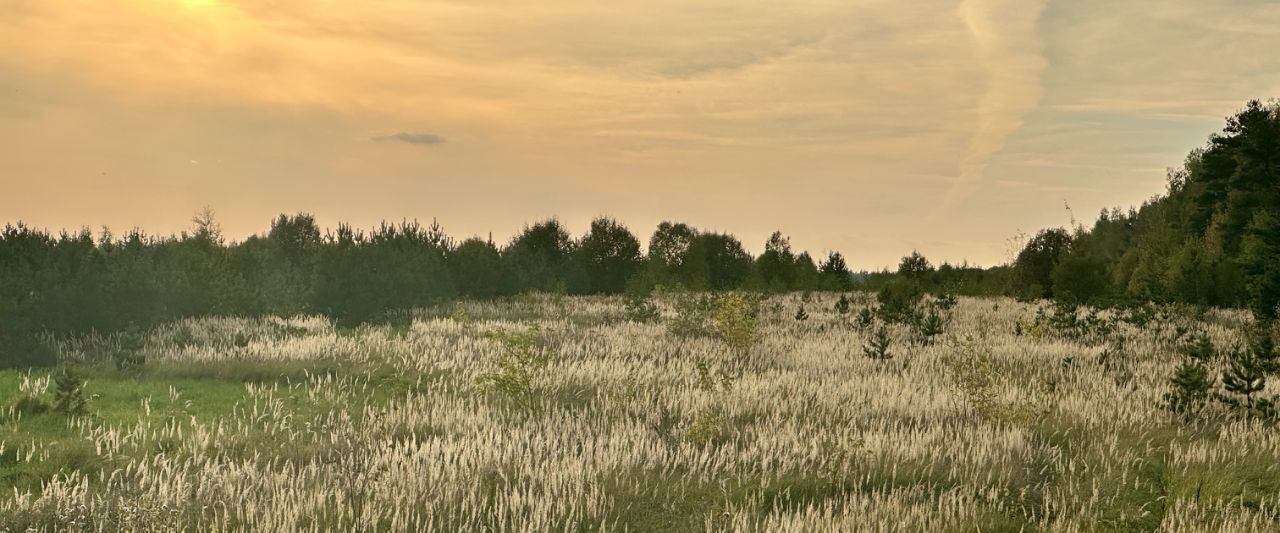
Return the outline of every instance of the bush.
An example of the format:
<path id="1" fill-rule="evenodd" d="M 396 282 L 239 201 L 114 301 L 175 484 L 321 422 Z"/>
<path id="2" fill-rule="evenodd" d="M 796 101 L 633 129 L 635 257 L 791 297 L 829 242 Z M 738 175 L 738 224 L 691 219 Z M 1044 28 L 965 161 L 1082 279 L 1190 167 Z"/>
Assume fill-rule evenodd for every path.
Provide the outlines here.
<path id="1" fill-rule="evenodd" d="M 63 366 L 54 376 L 55 388 L 54 409 L 61 413 L 72 415 L 84 414 L 87 410 L 87 401 L 83 392 L 84 381 L 70 368 Z"/>
<path id="2" fill-rule="evenodd" d="M 712 406 L 708 406 L 698 411 L 684 433 L 684 438 L 689 442 L 698 446 L 705 446 L 718 444 L 724 442 L 728 437 L 727 425 L 724 417 L 719 410 Z"/>
<path id="3" fill-rule="evenodd" d="M 996 368 L 989 351 L 979 346 L 978 342 L 972 337 L 967 337 L 957 342 L 954 353 L 946 358 L 945 363 L 956 385 L 976 414 L 997 424 L 1029 424 L 1047 411 L 1039 408 L 1028 402 L 1003 402 L 998 396 L 997 386 L 1003 376 Z"/>
<path id="4" fill-rule="evenodd" d="M 850 313 L 851 302 L 847 295 L 842 294 L 835 304 L 833 308 L 841 318 Z"/>
<path id="5" fill-rule="evenodd" d="M 1164 395 L 1165 405 L 1167 409 L 1176 414 L 1188 415 L 1197 413 L 1202 409 L 1214 383 L 1212 379 L 1208 377 L 1208 371 L 1204 365 L 1194 360 L 1187 360 L 1182 363 L 1169 381 L 1172 390 Z"/>
<path id="6" fill-rule="evenodd" d="M 656 320 L 660 315 L 657 305 L 647 298 L 639 296 L 628 296 L 624 305 L 625 313 L 627 320 L 635 322 L 646 322 Z"/>
<path id="7" fill-rule="evenodd" d="M 678 337 L 706 336 L 711 334 L 711 316 L 716 307 L 716 298 L 711 295 L 705 294 L 700 295 L 684 292 L 674 292 L 672 302 L 675 312 L 675 316 L 668 324 L 668 331 Z"/>
<path id="8" fill-rule="evenodd" d="M 869 307 L 865 307 L 860 310 L 855 320 L 855 326 L 860 330 L 865 330 L 869 328 L 874 324 L 876 312 Z"/>
<path id="9" fill-rule="evenodd" d="M 924 296 L 924 292 L 919 283 L 914 280 L 905 278 L 897 278 L 886 284 L 877 294 L 879 305 L 878 313 L 881 319 L 890 323 L 911 323 L 918 317 L 916 307 Z"/>
<path id="10" fill-rule="evenodd" d="M 863 345 L 863 351 L 865 356 L 873 359 L 884 360 L 893 358 L 889 351 L 891 340 L 886 328 L 882 326 L 878 328 L 872 337 Z"/>
<path id="11" fill-rule="evenodd" d="M 536 399 L 534 381 L 538 373 L 546 367 L 549 359 L 549 354 L 538 346 L 540 329 L 536 326 L 530 326 L 525 332 L 515 334 L 500 332 L 494 333 L 489 337 L 503 344 L 503 351 L 495 363 L 495 370 L 477 377 L 477 382 L 483 389 L 500 394 L 522 407 L 533 407 Z"/>
<path id="12" fill-rule="evenodd" d="M 913 324 L 913 331 L 915 335 L 917 343 L 925 346 L 932 345 L 936 337 L 944 333 L 945 324 L 946 320 L 942 316 L 936 308 L 931 308 L 926 314 Z"/>
<path id="13" fill-rule="evenodd" d="M 1229 406 L 1248 414 L 1268 418 L 1276 415 L 1275 402 L 1273 398 L 1258 397 L 1257 395 L 1265 391 L 1267 377 L 1280 371 L 1280 357 L 1275 350 L 1269 336 L 1261 336 L 1253 340 L 1248 347 L 1238 347 L 1230 352 L 1227 369 L 1223 371 L 1222 380 L 1224 389 L 1232 395 L 1220 394 L 1218 399 Z"/>
<path id="14" fill-rule="evenodd" d="M 741 357 L 745 357 L 756 340 L 757 330 L 758 300 L 741 293 L 731 293 L 721 297 L 716 305 L 716 311 L 714 320 L 715 328 L 721 339 L 736 353 Z"/>

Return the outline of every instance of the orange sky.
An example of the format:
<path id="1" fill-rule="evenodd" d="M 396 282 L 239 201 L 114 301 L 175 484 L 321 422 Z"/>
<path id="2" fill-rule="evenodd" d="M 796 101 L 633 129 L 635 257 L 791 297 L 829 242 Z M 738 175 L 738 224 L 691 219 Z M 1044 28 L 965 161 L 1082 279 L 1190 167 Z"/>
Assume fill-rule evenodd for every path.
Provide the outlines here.
<path id="1" fill-rule="evenodd" d="M 645 239 L 660 220 L 673 220 L 735 233 L 754 251 L 779 228 L 802 250 L 843 250 L 855 268 L 878 268 L 917 248 L 932 258 L 992 264 L 1006 259 L 1006 240 L 1017 232 L 1069 223 L 1068 203 L 1078 219 L 1091 219 L 1103 206 L 1132 205 L 1162 190 L 1165 173 L 1248 99 L 1280 96 L 1280 7 L 1272 2 L 1046 0 L 796 1 L 693 0 L 597 3 L 574 0 L 515 2 L 394 0 L 359 2 L 280 0 L 0 0 L 0 210 L 0 222 L 20 220 L 52 229 L 107 226 L 167 233 L 186 228 L 192 213 L 209 204 L 232 238 L 260 232 L 278 212 L 312 211 L 328 227 L 342 221 L 369 227 L 381 219 L 436 218 L 456 237 L 493 233 L 501 241 L 525 223 L 556 214 L 578 232 L 597 214 L 612 214 Z"/>

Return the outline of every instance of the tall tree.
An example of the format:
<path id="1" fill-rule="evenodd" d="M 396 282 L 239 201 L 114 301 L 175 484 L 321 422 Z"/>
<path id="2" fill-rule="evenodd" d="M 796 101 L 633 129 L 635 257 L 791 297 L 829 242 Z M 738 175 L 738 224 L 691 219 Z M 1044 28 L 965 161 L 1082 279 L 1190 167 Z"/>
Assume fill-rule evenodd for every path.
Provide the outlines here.
<path id="1" fill-rule="evenodd" d="M 612 219 L 602 217 L 593 221 L 588 234 L 583 237 L 575 251 L 578 262 L 586 277 L 588 293 L 619 293 L 625 289 L 628 281 L 642 266 L 639 240 L 626 228 Z"/>
<path id="2" fill-rule="evenodd" d="M 852 284 L 852 274 L 848 268 L 847 264 L 843 255 L 839 252 L 834 251 L 829 253 L 827 259 L 823 262 L 819 268 L 821 281 L 821 289 L 843 291 L 850 289 Z"/>
<path id="3" fill-rule="evenodd" d="M 783 292 L 794 288 L 796 269 L 796 258 L 791 248 L 790 239 L 786 237 L 779 231 L 775 231 L 766 242 L 764 252 L 756 259 L 756 268 L 765 289 L 776 292 Z"/>
<path id="4" fill-rule="evenodd" d="M 491 242 L 477 238 L 472 238 L 464 241 L 448 254 L 449 271 L 455 287 L 460 295 L 478 299 L 490 298 L 497 295 L 503 290 L 502 281 L 504 273 L 501 256 L 497 248 Z"/>
<path id="5" fill-rule="evenodd" d="M 516 236 L 503 252 L 503 260 L 516 292 L 533 291 L 556 292 L 565 292 L 571 290 L 570 283 L 577 280 L 572 271 L 571 255 L 575 249 L 569 233 L 557 219 L 552 218 L 525 228 L 520 234 Z"/>

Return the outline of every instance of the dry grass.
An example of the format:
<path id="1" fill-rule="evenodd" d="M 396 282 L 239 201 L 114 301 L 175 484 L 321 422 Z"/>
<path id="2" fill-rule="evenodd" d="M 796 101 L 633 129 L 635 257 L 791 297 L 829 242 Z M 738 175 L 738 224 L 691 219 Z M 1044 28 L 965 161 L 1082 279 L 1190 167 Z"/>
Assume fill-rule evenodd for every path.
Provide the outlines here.
<path id="1" fill-rule="evenodd" d="M 421 311 L 399 324 L 339 330 L 322 318 L 202 319 L 173 324 L 150 333 L 142 344 L 148 366 L 136 381 L 197 383 L 137 402 L 136 412 L 107 414 L 90 399 L 90 416 L 69 419 L 8 414 L 0 465 L 62 461 L 69 447 L 80 446 L 88 466 L 55 469 L 38 486 L 16 487 L 0 501 L 0 530 L 422 531 L 1019 531 L 1252 531 L 1280 529 L 1280 433 L 1272 426 L 1236 418 L 1192 426 L 1171 418 L 1159 405 L 1177 361 L 1169 339 L 1176 324 L 1205 328 L 1221 344 L 1236 340 L 1242 313 L 1218 311 L 1202 321 L 1170 316 L 1141 328 L 1121 323 L 1112 337 L 1124 339 L 1125 353 L 1100 361 L 1104 343 L 1014 335 L 1015 322 L 1034 316 L 1035 306 L 1002 299 L 960 299 L 942 343 L 913 347 L 906 327 L 890 326 L 892 360 L 863 357 L 866 335 L 831 310 L 838 294 L 823 294 L 807 305 L 808 321 L 792 320 L 798 294 L 765 300 L 757 340 L 745 357 L 714 337 L 682 338 L 669 334 L 663 322 L 627 323 L 621 299 L 533 297 Z M 548 363 L 532 377 L 532 402 L 516 402 L 477 385 L 504 352 L 496 333 L 521 331 L 538 325 Z M 956 360 L 985 354 L 989 361 L 989 396 L 996 405 L 1026 408 L 1016 417 L 976 405 L 955 375 Z M 202 405 L 199 377 L 244 387 L 231 405 Z M 90 341 L 63 342 L 64 356 L 89 359 Z M 31 428 L 52 420 L 65 426 L 47 439 Z M 48 386 L 35 375 L 21 393 Z M 700 380 L 699 361 L 713 378 Z"/>

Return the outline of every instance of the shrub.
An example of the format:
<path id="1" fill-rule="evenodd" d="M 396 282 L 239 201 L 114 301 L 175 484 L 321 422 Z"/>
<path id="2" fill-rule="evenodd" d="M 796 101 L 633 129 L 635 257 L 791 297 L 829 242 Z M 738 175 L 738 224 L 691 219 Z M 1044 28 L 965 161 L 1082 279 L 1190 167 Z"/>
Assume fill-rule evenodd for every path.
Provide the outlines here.
<path id="1" fill-rule="evenodd" d="M 718 409 L 712 406 L 708 406 L 698 411 L 684 433 L 684 438 L 689 442 L 695 445 L 702 446 L 717 444 L 727 439 L 726 421 Z"/>
<path id="2" fill-rule="evenodd" d="M 1164 397 L 1166 408 L 1176 414 L 1188 415 L 1197 413 L 1202 409 L 1214 383 L 1208 375 L 1208 371 L 1203 364 L 1195 360 L 1187 360 L 1182 363 L 1169 381 L 1172 390 L 1166 393 Z"/>
<path id="3" fill-rule="evenodd" d="M 674 335 L 680 337 L 704 336 L 711 334 L 711 315 L 716 306 L 716 298 L 707 294 L 696 295 L 691 293 L 681 292 L 674 292 L 673 297 L 673 305 L 675 312 L 675 316 L 668 324 L 668 331 Z"/>
<path id="4" fill-rule="evenodd" d="M 855 320 L 855 324 L 859 330 L 865 330 L 871 327 L 874 323 L 876 313 L 869 307 L 865 307 L 860 310 Z"/>
<path id="5" fill-rule="evenodd" d="M 808 320 L 809 316 L 805 309 L 803 305 L 798 307 L 797 311 L 794 316 L 795 320 L 801 322 Z"/>
<path id="6" fill-rule="evenodd" d="M 934 343 L 935 338 L 944 332 L 945 324 L 945 320 L 936 308 L 931 308 L 926 314 L 913 324 L 913 331 L 918 344 L 923 345 L 930 345 Z"/>
<path id="7" fill-rule="evenodd" d="M 69 367 L 63 366 L 54 376 L 55 389 L 54 404 L 54 409 L 61 413 L 72 415 L 84 414 L 87 410 L 87 401 L 83 392 L 84 381 Z"/>
<path id="8" fill-rule="evenodd" d="M 1230 352 L 1228 366 L 1222 376 L 1223 388 L 1232 395 L 1222 394 L 1217 395 L 1220 401 L 1246 414 L 1264 417 L 1272 417 L 1276 415 L 1275 402 L 1273 398 L 1260 398 L 1255 396 L 1266 390 L 1266 377 L 1280 371 L 1280 360 L 1268 335 L 1253 339 L 1248 347 L 1238 347 Z"/>
<path id="9" fill-rule="evenodd" d="M 756 340 L 757 328 L 758 301 L 741 293 L 731 293 L 721 297 L 716 304 L 716 311 L 714 320 L 715 328 L 721 339 L 736 353 L 740 356 L 745 357 Z"/>
<path id="10" fill-rule="evenodd" d="M 954 353 L 945 359 L 946 365 L 957 387 L 962 393 L 975 413 L 984 418 L 999 424 L 1028 424 L 1044 414 L 1047 410 L 1039 409 L 1029 402 L 1008 402 L 999 400 L 997 386 L 1003 376 L 996 368 L 989 351 L 981 347 L 973 337 L 968 336 L 957 342 Z"/>
<path id="11" fill-rule="evenodd" d="M 546 367 L 549 358 L 547 352 L 538 346 L 539 330 L 538 326 L 530 326 L 525 332 L 513 334 L 501 332 L 495 333 L 489 336 L 503 344 L 503 350 L 495 364 L 495 370 L 481 375 L 477 378 L 477 382 L 484 390 L 499 393 L 522 407 L 533 407 L 535 398 L 534 381 L 538 373 Z"/>
<path id="12" fill-rule="evenodd" d="M 1207 362 L 1215 358 L 1215 349 L 1210 339 L 1207 334 L 1201 332 L 1193 337 L 1185 344 L 1181 348 L 1182 353 L 1193 360 L 1201 362 Z"/>
<path id="13" fill-rule="evenodd" d="M 833 309 L 842 317 L 850 313 L 851 302 L 847 295 L 842 294 L 835 304 Z"/>
<path id="14" fill-rule="evenodd" d="M 624 306 L 625 313 L 627 320 L 635 322 L 646 322 L 656 320 L 660 315 L 657 305 L 647 298 L 633 295 L 626 298 Z"/>
<path id="15" fill-rule="evenodd" d="M 914 280 L 905 278 L 899 278 L 891 281 L 882 288 L 877 295 L 879 306 L 878 311 L 881 319 L 890 323 L 909 323 L 915 320 L 917 313 L 916 307 L 923 297 L 924 293 L 919 283 Z"/>
<path id="16" fill-rule="evenodd" d="M 864 356 L 874 359 L 885 360 L 893 358 L 889 351 L 891 340 L 886 328 L 882 326 L 878 328 L 872 337 L 863 346 Z"/>

